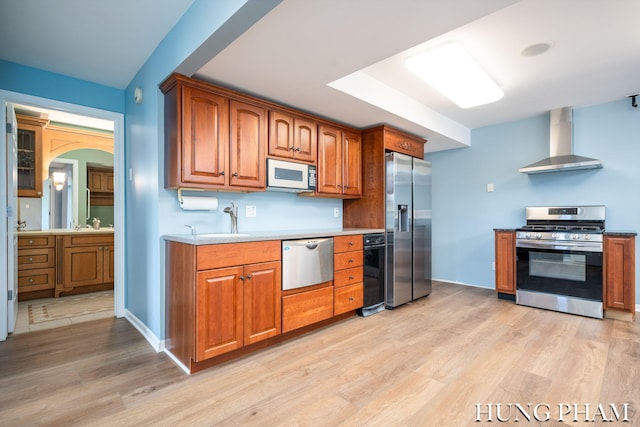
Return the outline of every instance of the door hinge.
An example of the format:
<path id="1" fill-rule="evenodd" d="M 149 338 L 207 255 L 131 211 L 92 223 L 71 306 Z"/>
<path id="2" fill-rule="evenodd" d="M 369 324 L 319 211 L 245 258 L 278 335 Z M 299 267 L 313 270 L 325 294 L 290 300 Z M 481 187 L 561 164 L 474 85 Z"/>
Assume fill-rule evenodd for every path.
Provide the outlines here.
<path id="1" fill-rule="evenodd" d="M 8 134 L 12 134 L 13 132 L 13 127 L 12 123 L 6 123 L 6 133 Z"/>
<path id="2" fill-rule="evenodd" d="M 13 299 L 13 290 L 8 290 L 8 292 L 7 297 L 8 301 L 12 301 Z"/>

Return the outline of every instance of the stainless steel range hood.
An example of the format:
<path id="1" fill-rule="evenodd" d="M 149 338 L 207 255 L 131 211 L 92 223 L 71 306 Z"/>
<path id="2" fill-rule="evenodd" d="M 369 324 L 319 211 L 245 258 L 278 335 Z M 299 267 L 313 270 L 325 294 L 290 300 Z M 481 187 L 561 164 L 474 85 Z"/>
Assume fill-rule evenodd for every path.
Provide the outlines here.
<path id="1" fill-rule="evenodd" d="M 550 157 L 519 169 L 519 172 L 530 174 L 544 173 L 575 170 L 602 168 L 602 164 L 601 160 L 580 156 L 573 154 L 573 130 L 572 115 L 573 111 L 571 107 L 566 107 L 550 111 Z"/>

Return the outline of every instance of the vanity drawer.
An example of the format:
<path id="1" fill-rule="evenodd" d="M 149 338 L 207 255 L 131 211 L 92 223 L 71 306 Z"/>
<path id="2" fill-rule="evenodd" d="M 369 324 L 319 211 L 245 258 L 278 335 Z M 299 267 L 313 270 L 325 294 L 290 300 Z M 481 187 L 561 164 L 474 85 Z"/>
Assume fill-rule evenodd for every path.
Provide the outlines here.
<path id="1" fill-rule="evenodd" d="M 49 247 L 54 247 L 55 243 L 55 236 L 18 236 L 18 249 L 36 248 Z"/>
<path id="2" fill-rule="evenodd" d="M 22 249 L 18 250 L 18 270 L 28 269 L 51 268 L 55 267 L 55 248 L 47 248 L 43 249 Z"/>
<path id="3" fill-rule="evenodd" d="M 18 272 L 18 291 L 19 293 L 43 290 L 51 289 L 55 288 L 55 268 L 45 268 L 43 269 L 35 269 Z"/>

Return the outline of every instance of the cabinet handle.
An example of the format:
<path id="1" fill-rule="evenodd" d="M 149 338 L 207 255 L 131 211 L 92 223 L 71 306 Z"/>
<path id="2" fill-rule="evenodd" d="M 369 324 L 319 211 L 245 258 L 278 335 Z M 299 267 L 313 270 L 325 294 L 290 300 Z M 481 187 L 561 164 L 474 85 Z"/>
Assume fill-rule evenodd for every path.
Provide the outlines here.
<path id="1" fill-rule="evenodd" d="M 350 302 L 354 301 L 354 298 L 352 297 L 347 298 L 350 300 L 348 301 L 352 301 Z"/>
<path id="2" fill-rule="evenodd" d="M 289 147 L 289 149 L 287 150 L 291 151 L 295 151 L 295 148 L 293 147 Z"/>
<path id="3" fill-rule="evenodd" d="M 348 262 L 348 263 L 352 263 L 355 261 L 353 259 L 349 259 Z"/>
<path id="4" fill-rule="evenodd" d="M 33 244 L 33 240 L 29 240 L 28 243 L 28 244 L 32 245 Z"/>
<path id="5" fill-rule="evenodd" d="M 239 279 L 243 281 L 245 280 L 245 277 L 244 276 L 240 276 Z"/>
<path id="6" fill-rule="evenodd" d="M 29 257 L 28 260 L 29 262 L 33 262 L 33 257 Z"/>
<path id="7" fill-rule="evenodd" d="M 296 152 L 300 152 L 302 150 L 300 148 L 296 148 L 295 150 Z"/>
<path id="8" fill-rule="evenodd" d="M 349 276 L 349 280 L 353 280 L 354 278 L 354 276 Z"/>
<path id="9" fill-rule="evenodd" d="M 29 283 L 33 283 L 34 281 L 31 277 L 28 281 Z"/>
<path id="10" fill-rule="evenodd" d="M 355 244 L 351 241 L 349 241 L 348 244 L 349 246 L 353 246 Z"/>
<path id="11" fill-rule="evenodd" d="M 234 177 L 238 177 L 239 176 L 238 172 L 234 172 L 232 176 Z"/>
<path id="12" fill-rule="evenodd" d="M 248 278 L 246 279 L 252 279 L 252 275 L 250 274 L 249 273 L 246 277 Z"/>
<path id="13" fill-rule="evenodd" d="M 221 171 L 220 174 L 220 176 L 224 176 L 225 175 L 225 171 Z"/>

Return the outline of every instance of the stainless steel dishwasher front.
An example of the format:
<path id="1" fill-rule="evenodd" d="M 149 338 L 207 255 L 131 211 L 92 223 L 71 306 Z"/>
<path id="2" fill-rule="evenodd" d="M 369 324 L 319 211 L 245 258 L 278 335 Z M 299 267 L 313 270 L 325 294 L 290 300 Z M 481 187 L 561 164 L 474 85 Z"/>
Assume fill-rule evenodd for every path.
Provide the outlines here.
<path id="1" fill-rule="evenodd" d="M 333 238 L 324 238 L 320 239 L 311 239 L 282 241 L 282 290 L 288 290 L 313 285 L 333 280 Z"/>

